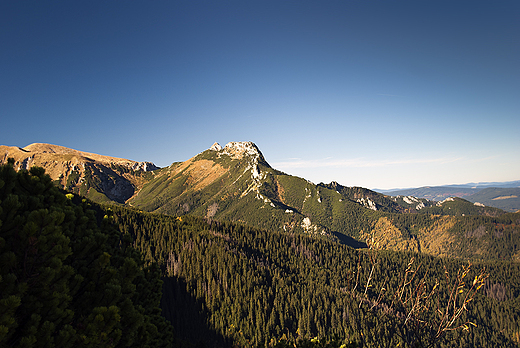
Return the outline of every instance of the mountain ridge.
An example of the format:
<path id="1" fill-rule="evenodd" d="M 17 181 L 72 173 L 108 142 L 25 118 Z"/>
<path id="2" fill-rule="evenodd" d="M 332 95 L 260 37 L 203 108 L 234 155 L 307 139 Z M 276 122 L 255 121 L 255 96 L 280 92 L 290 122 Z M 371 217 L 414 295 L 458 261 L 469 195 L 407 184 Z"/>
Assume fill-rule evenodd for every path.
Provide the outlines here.
<path id="1" fill-rule="evenodd" d="M 15 159 L 16 165 L 23 169 L 30 165 L 40 165 L 51 172 L 51 178 L 61 187 L 101 203 L 124 204 L 143 211 L 174 216 L 194 215 L 217 221 L 231 221 L 269 230 L 288 233 L 305 233 L 341 242 L 354 247 L 371 247 L 378 249 L 420 251 L 436 256 L 490 258 L 497 253 L 491 246 L 503 243 L 494 235 L 516 234 L 519 217 L 507 215 L 499 209 L 481 206 L 463 199 L 453 199 L 440 203 L 411 196 L 391 197 L 365 188 L 343 186 L 336 182 L 315 184 L 305 179 L 286 174 L 271 167 L 257 146 L 251 142 L 230 142 L 223 147 L 217 143 L 189 159 L 150 171 L 132 169 L 133 162 L 111 162 L 109 156 L 87 156 L 83 152 L 40 144 L 25 150 L 17 148 L 0 148 L 0 159 L 6 160 L 16 150 L 20 158 Z M 508 259 L 520 259 L 520 252 L 513 246 L 507 246 L 502 253 Z M 47 152 L 35 155 L 36 148 Z M 24 161 L 31 156 L 32 161 Z M 461 253 L 461 247 L 467 254 Z"/>
<path id="2" fill-rule="evenodd" d="M 18 170 L 23 169 L 28 169 L 33 166 L 43 167 L 54 182 L 65 189 L 73 191 L 97 201 L 113 201 L 119 203 L 123 203 L 132 196 L 138 188 L 142 185 L 144 173 L 149 173 L 159 168 L 150 162 L 140 162 L 75 150 L 61 146 L 41 143 L 35 143 L 22 148 L 11 146 L 0 146 L 0 163 L 6 163 L 8 158 L 14 158 L 14 168 Z"/>
<path id="3" fill-rule="evenodd" d="M 435 201 L 441 201 L 451 197 L 456 197 L 463 198 L 471 202 L 501 209 L 510 212 L 515 212 L 520 210 L 520 181 L 510 181 L 501 183 L 486 183 L 479 186 L 469 187 L 474 184 L 458 185 L 436 186 L 427 186 L 416 188 L 397 190 L 375 190 L 390 196 L 413 196 L 418 198 L 422 198 Z M 497 185 L 495 186 L 487 186 L 489 185 Z"/>
<path id="4" fill-rule="evenodd" d="M 427 189 L 430 188 L 458 188 L 481 189 L 489 187 L 497 187 L 510 188 L 520 187 L 520 180 L 512 180 L 514 181 L 491 182 L 473 182 L 462 184 L 433 185 L 429 185 L 417 187 L 394 188 L 388 189 L 380 189 L 376 188 L 372 190 L 377 192 L 384 193 L 394 192 L 408 190 L 423 188 Z"/>

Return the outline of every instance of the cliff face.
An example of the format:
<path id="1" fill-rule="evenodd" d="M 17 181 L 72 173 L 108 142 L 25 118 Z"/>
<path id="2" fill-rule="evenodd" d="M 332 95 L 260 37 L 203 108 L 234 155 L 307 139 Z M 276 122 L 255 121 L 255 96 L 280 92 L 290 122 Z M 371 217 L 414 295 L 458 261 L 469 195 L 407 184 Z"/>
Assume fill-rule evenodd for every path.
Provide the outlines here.
<path id="1" fill-rule="evenodd" d="M 75 150 L 55 145 L 38 143 L 27 146 L 23 148 L 6 146 L 0 146 L 0 163 L 5 163 L 9 158 L 13 158 L 15 162 L 15 170 L 28 169 L 33 166 L 38 166 L 44 168 L 47 174 L 62 188 L 79 193 L 96 201 L 111 201 L 123 203 L 131 197 L 144 184 L 146 177 L 150 177 L 151 171 L 158 169 L 152 162 L 138 162 L 125 159 L 99 155 Z"/>

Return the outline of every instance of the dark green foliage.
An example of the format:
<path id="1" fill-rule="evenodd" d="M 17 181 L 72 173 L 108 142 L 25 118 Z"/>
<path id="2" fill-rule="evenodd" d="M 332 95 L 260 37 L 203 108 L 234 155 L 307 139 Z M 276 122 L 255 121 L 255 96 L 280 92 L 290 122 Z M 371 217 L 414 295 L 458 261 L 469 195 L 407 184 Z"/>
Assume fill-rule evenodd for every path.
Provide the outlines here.
<path id="1" fill-rule="evenodd" d="M 479 259 L 487 259 L 520 261 L 520 213 L 507 213 L 497 217 L 479 216 L 471 217 L 471 219 L 462 219 L 452 228 L 452 232 L 459 237 L 460 245 L 458 249 L 459 257 L 470 259 Z"/>
<path id="2" fill-rule="evenodd" d="M 312 347 L 353 347 L 387 347 L 404 346 L 403 335 L 419 335 L 429 338 L 428 327 L 416 332 L 404 326 L 396 311 L 403 310 L 396 307 L 389 312 L 392 296 L 399 287 L 399 280 L 412 256 L 420 267 L 416 274 L 418 279 L 424 278 L 430 290 L 438 278 L 440 285 L 436 301 L 446 303 L 450 284 L 445 282 L 444 267 L 450 275 L 456 274 L 464 262 L 409 253 L 358 251 L 340 244 L 304 234 L 271 232 L 233 223 L 211 221 L 191 216 L 173 217 L 134 211 L 123 208 L 113 208 L 114 217 L 123 233 L 129 233 L 134 237 L 136 246 L 145 256 L 146 262 L 158 262 L 165 277 L 165 297 L 162 304 L 164 313 L 174 325 L 179 347 L 189 343 L 209 347 L 293 346 Z M 489 263 L 474 264 L 468 278 L 470 284 L 480 268 L 485 267 L 490 275 L 487 284 L 469 304 L 468 309 L 456 324 L 460 325 L 467 321 L 475 322 L 478 326 L 467 332 L 459 330 L 443 335 L 436 347 L 513 347 L 519 332 L 519 317 L 520 265 L 515 263 Z M 436 312 L 432 307 L 426 315 L 435 318 Z M 384 286 L 382 301 L 376 301 Z M 373 274 L 369 285 L 368 277 Z"/>
<path id="3" fill-rule="evenodd" d="M 0 167 L 0 347 L 152 347 L 167 346 L 171 340 L 171 330 L 160 314 L 159 305 L 161 290 L 160 271 L 152 264 L 146 268 L 139 254 L 131 245 L 133 239 L 121 235 L 111 222 L 110 214 L 97 216 L 87 202 L 70 194 L 66 196 L 55 187 L 42 168 L 33 167 L 30 171 L 15 172 L 11 163 Z"/>
<path id="4" fill-rule="evenodd" d="M 290 339 L 284 338 L 280 340 L 275 343 L 276 340 L 273 340 L 270 344 L 271 347 L 280 348 L 294 348 L 292 347 L 301 348 L 356 348 L 359 346 L 354 342 L 348 344 L 344 343 L 339 339 L 323 339 L 321 340 L 316 337 L 311 339 L 306 338 L 296 339 Z"/>
<path id="5" fill-rule="evenodd" d="M 445 255 L 480 260 L 468 276 L 469 283 L 483 266 L 490 274 L 488 282 L 469 304 L 456 326 L 473 321 L 479 325 L 468 332 L 458 330 L 446 333 L 434 345 L 438 347 L 514 347 L 520 340 L 519 314 L 520 272 L 519 263 L 499 262 L 495 259 L 511 260 L 519 257 L 520 219 L 518 214 L 503 214 L 499 216 L 443 216 L 439 214 L 460 215 L 472 204 L 457 202 L 451 209 L 436 211 L 436 217 L 422 212 L 409 214 L 414 208 L 363 188 L 346 188 L 336 183 L 316 185 L 271 169 L 260 157 L 257 166 L 206 150 L 195 158 L 212 161 L 225 169 L 224 174 L 200 189 L 193 173 L 175 172 L 176 164 L 158 171 L 143 189 L 141 199 L 134 201 L 136 208 L 153 210 L 157 213 L 145 213 L 120 206 L 101 207 L 70 194 L 65 196 L 54 188 L 40 169 L 16 173 L 8 166 L 2 167 L 0 226 L 0 346 L 110 346 L 241 347 L 385 347 L 406 346 L 406 342 L 428 342 L 433 330 L 431 326 L 404 325 L 407 307 L 395 305 L 393 298 L 409 261 L 413 256 L 419 266 L 416 279 L 424 279 L 423 286 L 430 291 L 438 279 L 440 287 L 433 301 L 443 307 L 448 301 L 449 281 L 444 281 L 446 274 L 456 274 L 463 262 L 417 254 L 353 249 L 334 240 L 356 244 L 354 239 L 371 232 L 379 222 L 385 228 L 397 230 L 397 238 L 417 239 L 442 221 L 449 237 Z M 89 186 L 88 195 L 105 192 L 107 187 L 101 187 L 92 168 L 85 177 Z M 420 317 L 435 323 L 437 313 L 431 303 Z M 158 307 L 160 298 L 163 315 L 174 325 L 175 340 Z M 109 172 L 135 175 L 129 170 L 113 165 Z M 313 222 L 310 229 L 303 228 L 304 217 Z M 161 274 L 164 278 L 161 298 Z"/>

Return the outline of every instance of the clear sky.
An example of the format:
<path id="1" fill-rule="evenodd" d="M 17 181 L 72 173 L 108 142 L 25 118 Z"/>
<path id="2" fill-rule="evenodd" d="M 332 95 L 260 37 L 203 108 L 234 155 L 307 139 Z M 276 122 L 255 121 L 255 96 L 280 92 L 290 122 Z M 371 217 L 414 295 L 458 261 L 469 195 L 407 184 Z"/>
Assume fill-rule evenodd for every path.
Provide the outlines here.
<path id="1" fill-rule="evenodd" d="M 156 163 L 159 167 L 187 159 L 219 142 L 222 146 L 231 141 L 255 141 L 272 167 L 317 182 L 338 181 L 341 185 L 383 189 L 489 181 L 520 180 L 520 1 L 379 1 L 375 0 L 307 1 L 23 1 L 0 1 L 0 144 L 23 147 L 38 141 L 101 154 Z"/>

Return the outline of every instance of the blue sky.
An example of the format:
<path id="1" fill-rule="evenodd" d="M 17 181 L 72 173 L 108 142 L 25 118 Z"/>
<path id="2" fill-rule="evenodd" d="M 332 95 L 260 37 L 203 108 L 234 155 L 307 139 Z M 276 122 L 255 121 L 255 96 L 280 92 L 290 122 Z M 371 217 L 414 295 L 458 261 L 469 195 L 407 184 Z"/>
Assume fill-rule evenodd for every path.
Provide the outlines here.
<path id="1" fill-rule="evenodd" d="M 336 181 L 344 185 L 383 189 L 487 181 L 520 180 L 520 2 L 516 1 L 265 1 L 8 1 L 0 2 L 0 144 L 22 147 L 35 142 L 45 142 L 97 153 L 141 161 L 152 161 L 161 167 L 187 159 L 211 146 L 213 142 L 255 141 L 272 167 L 317 182 Z"/>

